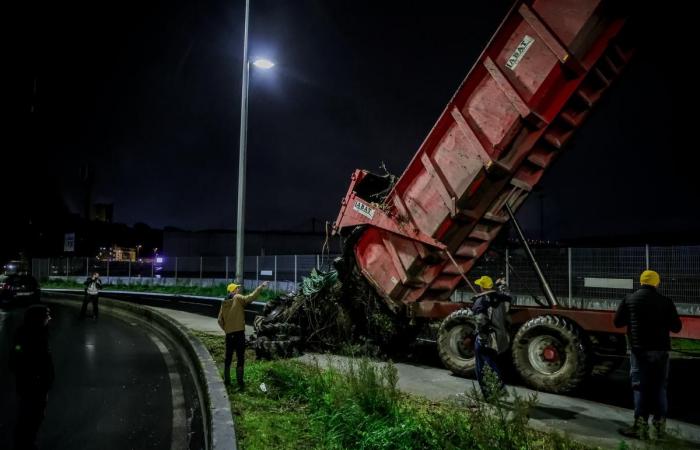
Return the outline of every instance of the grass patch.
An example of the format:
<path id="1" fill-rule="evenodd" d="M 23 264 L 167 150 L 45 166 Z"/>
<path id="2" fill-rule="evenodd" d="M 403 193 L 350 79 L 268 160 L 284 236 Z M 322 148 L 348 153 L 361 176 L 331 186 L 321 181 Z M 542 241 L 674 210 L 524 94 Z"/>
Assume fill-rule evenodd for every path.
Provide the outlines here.
<path id="1" fill-rule="evenodd" d="M 675 351 L 685 353 L 692 354 L 696 356 L 700 356 L 700 340 L 696 340 L 680 338 L 672 339 L 672 350 Z"/>
<path id="2" fill-rule="evenodd" d="M 205 296 L 210 297 L 224 297 L 226 293 L 226 284 L 222 283 L 211 286 L 194 286 L 183 284 L 177 284 L 170 286 L 154 284 L 149 281 L 139 284 L 123 284 L 119 283 L 111 284 L 103 284 L 103 291 L 118 290 L 137 292 L 142 292 L 187 295 Z M 82 283 L 70 280 L 54 280 L 45 280 L 41 285 L 43 288 L 66 289 L 83 289 L 84 285 Z M 282 293 L 269 289 L 263 289 L 257 300 L 266 302 L 276 297 Z"/>
<path id="3" fill-rule="evenodd" d="M 588 448 L 557 435 L 537 432 L 527 427 L 527 415 L 533 399 L 518 399 L 507 406 L 496 398 L 490 403 L 476 401 L 476 392 L 468 393 L 466 402 L 436 403 L 399 392 L 397 387 L 398 373 L 393 364 L 377 365 L 366 359 L 352 360 L 342 371 L 335 368 L 326 369 L 292 360 L 256 361 L 251 350 L 246 359 L 246 390 L 240 393 L 233 389 L 229 392 L 240 447 L 244 449 L 459 449 L 581 449 Z M 207 346 L 221 368 L 224 355 L 224 338 L 198 332 L 192 332 Z M 260 389 L 261 382 L 265 384 L 266 392 Z"/>

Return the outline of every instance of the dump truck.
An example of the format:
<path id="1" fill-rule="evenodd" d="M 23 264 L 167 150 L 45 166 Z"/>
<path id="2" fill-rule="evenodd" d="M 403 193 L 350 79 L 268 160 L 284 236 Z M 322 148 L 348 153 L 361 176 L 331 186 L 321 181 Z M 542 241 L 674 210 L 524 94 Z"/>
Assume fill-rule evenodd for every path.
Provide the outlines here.
<path id="1" fill-rule="evenodd" d="M 470 375 L 474 368 L 473 345 L 474 324 L 467 305 L 450 300 L 456 289 L 469 284 L 468 274 L 526 199 L 578 129 L 635 54 L 636 33 L 630 9 L 633 2 L 594 0 L 536 0 L 516 2 L 509 12 L 400 177 L 378 175 L 366 170 L 355 170 L 332 232 L 345 238 L 351 269 L 371 286 L 392 316 L 409 324 L 441 322 L 437 336 L 437 347 L 444 365 L 458 375 Z M 563 308 L 557 301 L 533 258 L 547 302 L 543 307 L 513 306 L 512 362 L 523 380 L 535 389 L 552 392 L 568 392 L 578 388 L 596 366 L 612 366 L 611 361 L 624 356 L 627 348 L 621 330 L 614 327 L 612 311 Z M 700 339 L 700 317 L 682 316 L 683 330 L 677 337 Z"/>

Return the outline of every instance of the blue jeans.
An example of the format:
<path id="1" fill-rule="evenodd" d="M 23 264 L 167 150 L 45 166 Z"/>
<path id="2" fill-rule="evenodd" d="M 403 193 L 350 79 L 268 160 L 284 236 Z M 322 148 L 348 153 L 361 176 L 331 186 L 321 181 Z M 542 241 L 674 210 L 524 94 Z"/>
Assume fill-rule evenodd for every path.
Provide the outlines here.
<path id="1" fill-rule="evenodd" d="M 632 350 L 630 354 L 630 375 L 634 397 L 635 411 L 635 417 L 640 417 L 647 420 L 650 414 L 654 414 L 654 420 L 658 421 L 667 417 L 668 410 L 667 391 L 667 386 L 669 371 L 669 355 L 667 351 L 648 351 Z"/>
<path id="2" fill-rule="evenodd" d="M 484 397 L 489 397 L 490 395 L 488 388 L 484 382 L 484 370 L 487 365 L 490 368 L 496 376 L 502 389 L 504 386 L 500 370 L 496 361 L 497 355 L 496 351 L 490 348 L 485 348 L 481 343 L 480 337 L 476 337 L 474 349 L 476 368 L 477 380 Z"/>

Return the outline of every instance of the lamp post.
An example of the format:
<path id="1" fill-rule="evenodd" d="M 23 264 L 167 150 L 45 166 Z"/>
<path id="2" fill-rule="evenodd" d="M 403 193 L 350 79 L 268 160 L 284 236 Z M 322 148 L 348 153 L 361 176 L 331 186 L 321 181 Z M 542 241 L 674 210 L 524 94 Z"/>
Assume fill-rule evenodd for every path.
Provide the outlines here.
<path id="1" fill-rule="evenodd" d="M 246 154 L 247 132 L 248 97 L 249 75 L 251 62 L 248 57 L 248 41 L 250 0 L 246 0 L 244 32 L 243 66 L 242 77 L 241 112 L 239 154 L 238 193 L 237 216 L 236 245 L 236 270 L 235 279 L 237 283 L 243 284 L 244 256 L 244 228 L 246 176 Z M 257 59 L 251 63 L 257 67 L 263 69 L 268 69 L 274 66 L 274 63 L 265 59 Z"/>

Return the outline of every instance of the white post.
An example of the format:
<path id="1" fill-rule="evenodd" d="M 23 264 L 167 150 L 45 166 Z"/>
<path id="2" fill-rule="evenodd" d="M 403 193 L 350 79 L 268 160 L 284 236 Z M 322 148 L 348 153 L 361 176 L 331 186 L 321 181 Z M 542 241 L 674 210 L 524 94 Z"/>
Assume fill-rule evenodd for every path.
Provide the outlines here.
<path id="1" fill-rule="evenodd" d="M 317 254 L 316 262 L 316 266 L 317 270 L 320 270 L 320 255 Z"/>
<path id="2" fill-rule="evenodd" d="M 572 302 L 572 251 L 570 247 L 568 249 L 568 307 L 571 308 Z"/>
<path id="3" fill-rule="evenodd" d="M 505 270 L 506 284 L 510 289 L 510 273 L 509 266 L 510 268 L 509 259 L 509 251 L 508 247 L 506 247 L 505 256 Z"/>
<path id="4" fill-rule="evenodd" d="M 645 244 L 645 256 L 646 270 L 649 270 L 650 266 L 649 246 L 648 244 L 647 244 Z"/>

